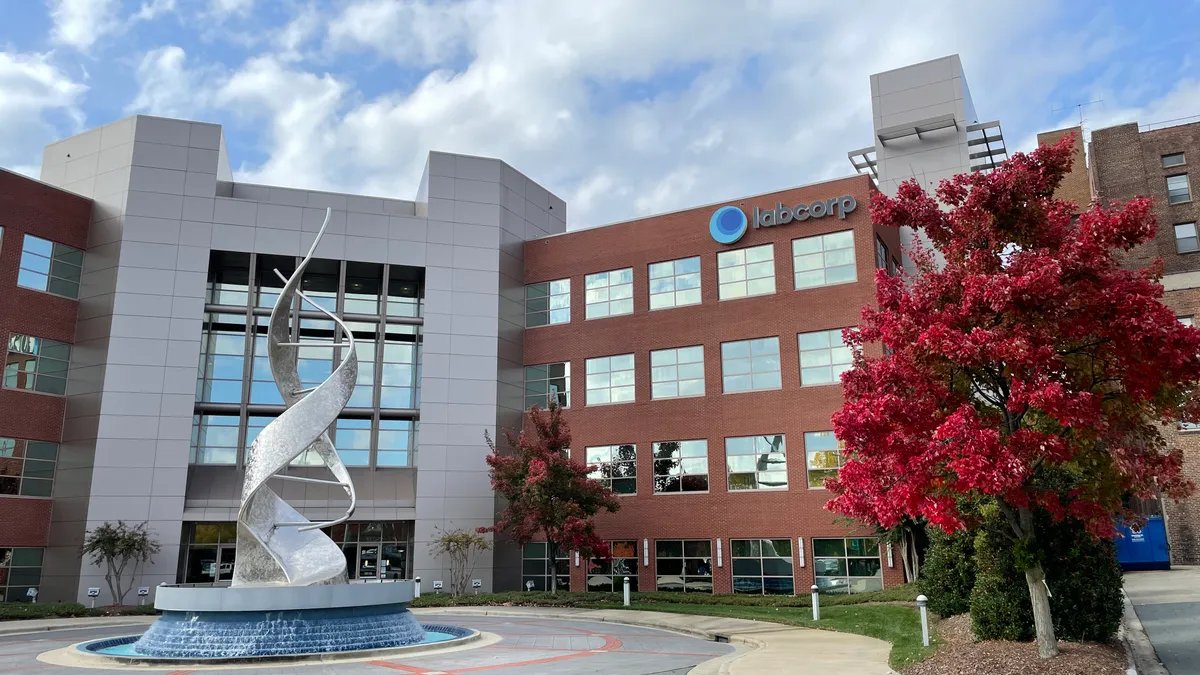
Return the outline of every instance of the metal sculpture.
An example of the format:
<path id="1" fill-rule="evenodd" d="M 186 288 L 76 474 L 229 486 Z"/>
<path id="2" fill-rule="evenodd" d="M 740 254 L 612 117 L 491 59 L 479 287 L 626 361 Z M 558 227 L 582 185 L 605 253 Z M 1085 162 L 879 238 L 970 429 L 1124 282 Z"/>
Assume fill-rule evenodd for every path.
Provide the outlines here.
<path id="1" fill-rule="evenodd" d="M 354 511 L 356 499 L 349 473 L 330 441 L 327 430 L 347 404 L 356 382 L 358 366 L 352 333 L 339 318 L 316 303 L 299 290 L 303 273 L 330 221 L 331 209 L 327 209 L 326 217 L 308 253 L 289 278 L 274 270 L 285 283 L 269 318 L 268 353 L 271 372 L 287 408 L 261 431 L 249 449 L 237 526 L 236 563 L 231 586 L 287 585 L 296 586 L 348 583 L 344 552 L 321 529 L 346 521 Z M 266 484 L 270 478 L 341 486 L 349 496 L 350 504 L 344 516 L 328 522 L 310 522 Z M 297 296 L 336 323 L 346 337 L 345 343 L 302 343 L 292 340 L 293 303 Z M 345 355 L 329 377 L 316 387 L 303 389 L 298 371 L 298 356 L 300 347 L 345 348 Z M 320 479 L 281 473 L 307 449 L 320 458 L 336 480 Z"/>

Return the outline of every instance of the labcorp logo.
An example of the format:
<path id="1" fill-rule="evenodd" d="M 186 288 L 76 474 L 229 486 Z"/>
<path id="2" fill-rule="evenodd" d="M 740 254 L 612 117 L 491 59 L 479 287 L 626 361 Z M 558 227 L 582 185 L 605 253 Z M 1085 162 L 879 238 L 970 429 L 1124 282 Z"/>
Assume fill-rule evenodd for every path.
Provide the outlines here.
<path id="1" fill-rule="evenodd" d="M 841 220 L 856 209 L 857 203 L 854 197 L 849 194 L 824 200 L 818 200 L 809 204 L 800 203 L 790 207 L 778 202 L 774 209 L 764 210 L 755 207 L 749 220 L 741 209 L 735 206 L 724 206 L 717 209 L 710 218 L 710 233 L 714 240 L 723 244 L 733 244 L 745 234 L 749 222 L 753 222 L 754 228 L 769 227 L 820 218 L 836 214 Z"/>

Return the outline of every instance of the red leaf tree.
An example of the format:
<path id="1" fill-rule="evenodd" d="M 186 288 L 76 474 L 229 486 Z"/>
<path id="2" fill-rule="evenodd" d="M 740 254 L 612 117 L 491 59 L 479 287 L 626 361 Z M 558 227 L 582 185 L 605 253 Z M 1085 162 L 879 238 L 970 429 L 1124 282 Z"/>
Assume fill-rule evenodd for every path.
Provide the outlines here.
<path id="1" fill-rule="evenodd" d="M 889 528 L 906 516 L 925 519 L 949 532 L 974 525 L 958 509 L 960 497 L 993 500 L 1010 526 L 1017 551 L 1037 551 L 1034 517 L 1040 510 L 1055 520 L 1077 519 L 1096 537 L 1111 538 L 1126 495 L 1183 497 L 1195 487 L 1180 476 L 1181 454 L 1163 435 L 1163 424 L 1198 419 L 1200 409 L 1191 393 L 1200 378 L 1200 331 L 1184 326 L 1162 302 L 1161 260 L 1148 270 L 1122 270 L 1118 254 L 1153 238 L 1156 227 L 1147 198 L 1091 209 L 1074 218 L 1075 205 L 1055 199 L 1052 193 L 1070 167 L 1070 136 L 1058 144 L 1017 155 L 993 172 L 964 174 L 941 183 L 933 198 L 914 181 L 903 183 L 894 199 L 877 193 L 870 208 L 876 224 L 911 227 L 924 233 L 939 254 L 918 244 L 911 253 L 920 273 L 905 280 L 876 271 L 878 308 L 864 308 L 859 329 L 844 334 L 857 353 L 854 367 L 843 376 L 846 403 L 832 418 L 848 458 L 838 477 L 826 483 L 835 496 L 826 508 Z M 1024 559 L 1040 654 L 1044 659 L 1057 654 L 1044 574 L 1036 555 Z M 861 346 L 875 341 L 885 346 L 883 358 L 863 358 Z"/>
<path id="2" fill-rule="evenodd" d="M 577 552 L 585 560 L 609 557 L 608 545 L 594 533 L 594 516 L 602 510 L 614 512 L 621 506 L 614 493 L 589 475 L 596 467 L 569 459 L 570 433 L 559 406 L 553 400 L 545 411 L 535 406 L 528 411 L 527 416 L 532 433 L 504 431 L 512 453 L 501 453 L 491 438 L 485 435 L 491 453 L 487 458 L 493 490 L 505 498 L 508 506 L 492 528 L 480 528 L 480 532 L 505 532 L 521 546 L 540 535 L 545 538 L 551 574 L 551 592 L 557 592 L 557 572 L 553 569 L 558 549 Z"/>

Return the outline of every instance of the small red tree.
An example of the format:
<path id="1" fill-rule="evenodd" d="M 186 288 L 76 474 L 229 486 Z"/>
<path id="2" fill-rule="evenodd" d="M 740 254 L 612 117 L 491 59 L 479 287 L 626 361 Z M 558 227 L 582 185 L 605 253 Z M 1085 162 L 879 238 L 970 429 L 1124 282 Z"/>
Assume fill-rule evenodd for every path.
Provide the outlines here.
<path id="1" fill-rule="evenodd" d="M 569 458 L 570 433 L 558 404 L 553 401 L 545 412 L 535 405 L 526 413 L 533 433 L 505 431 L 507 442 L 515 452 L 502 454 L 489 435 L 484 435 L 491 453 L 487 458 L 493 490 L 507 499 L 507 507 L 493 527 L 479 528 L 480 532 L 505 532 L 520 545 L 528 543 L 540 534 L 545 537 L 551 574 L 551 592 L 557 592 L 556 554 L 559 548 L 576 552 L 586 560 L 609 557 L 608 544 L 595 535 L 593 517 L 602 510 L 616 512 L 621 505 L 614 493 L 589 475 L 596 468 Z"/>
<path id="2" fill-rule="evenodd" d="M 1147 198 L 1091 209 L 1073 220 L 1074 205 L 1055 199 L 1052 193 L 1070 166 L 1070 137 L 1057 145 L 1018 155 L 990 174 L 970 173 L 942 182 L 933 199 L 914 180 L 902 184 L 895 199 L 876 194 L 871 207 L 875 223 L 922 230 L 945 261 L 940 268 L 931 252 L 918 246 L 912 253 L 920 274 L 905 280 L 877 272 L 877 308 L 864 308 L 859 329 L 844 336 L 858 351 L 854 368 L 843 376 L 846 403 L 832 421 L 849 457 L 839 476 L 826 484 L 835 496 L 826 508 L 891 528 L 905 516 L 923 518 L 947 531 L 973 526 L 957 509 L 961 497 L 994 500 L 1009 525 L 1030 593 L 1040 654 L 1044 659 L 1058 654 L 1042 567 L 1036 556 L 1035 512 L 1042 510 L 1056 521 L 1077 518 L 1095 537 L 1112 538 L 1124 495 L 1182 497 L 1195 487 L 1180 476 L 1181 454 L 1162 435 L 1162 423 L 1197 419 L 1198 408 L 1190 393 L 1200 379 L 1200 331 L 1181 325 L 1161 300 L 1161 261 L 1148 270 L 1122 270 L 1116 254 L 1153 238 L 1156 227 Z M 883 358 L 863 358 L 861 346 L 880 341 L 886 349 Z"/>

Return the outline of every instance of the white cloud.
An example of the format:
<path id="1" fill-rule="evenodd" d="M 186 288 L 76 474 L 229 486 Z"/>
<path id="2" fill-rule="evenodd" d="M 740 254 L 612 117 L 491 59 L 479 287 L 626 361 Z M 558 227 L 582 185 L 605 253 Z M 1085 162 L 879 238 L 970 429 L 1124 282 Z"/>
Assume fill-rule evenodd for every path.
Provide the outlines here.
<path id="1" fill-rule="evenodd" d="M 176 0 L 150 0 L 142 4 L 138 12 L 131 16 L 131 21 L 147 21 L 152 20 L 176 10 Z"/>
<path id="2" fill-rule="evenodd" d="M 196 114 L 207 106 L 210 87 L 207 77 L 216 73 L 215 69 L 187 69 L 186 64 L 186 52 L 178 46 L 169 45 L 146 52 L 136 70 L 136 77 L 139 87 L 137 96 L 126 108 L 126 112 L 132 113 L 139 112 L 170 117 L 188 117 Z"/>
<path id="3" fill-rule="evenodd" d="M 121 7 L 120 0 L 49 0 L 50 15 L 53 25 L 51 37 L 55 43 L 67 45 L 83 51 L 87 50 L 104 35 L 120 30 L 121 24 L 118 16 Z"/>
<path id="4" fill-rule="evenodd" d="M 1095 22 L 1079 34 L 1048 32 L 1058 9 L 1030 0 L 998 6 L 989 21 L 1002 29 L 978 33 L 976 20 L 954 3 L 930 2 L 919 11 L 896 13 L 882 0 L 855 10 L 856 17 L 888 13 L 888 31 L 871 31 L 848 19 L 843 2 L 799 3 L 787 1 L 615 0 L 580 3 L 525 0 L 469 1 L 438 4 L 408 0 L 355 0 L 330 17 L 298 14 L 276 35 L 269 51 L 253 57 L 226 76 L 183 65 L 169 76 L 190 85 L 167 96 L 215 108 L 209 119 L 231 118 L 261 128 L 262 163 L 243 164 L 241 176 L 257 181 L 412 198 L 429 149 L 500 157 L 567 200 L 571 227 L 597 224 L 852 174 L 845 152 L 870 142 L 869 73 L 961 51 L 981 117 L 1019 120 L 1059 82 L 1105 56 L 1106 24 Z M 359 62 L 364 51 L 386 62 L 366 69 L 376 93 L 366 95 L 343 69 L 326 74 L 324 68 Z M 329 22 L 318 67 L 300 49 L 325 19 Z M 405 73 L 424 72 L 414 86 L 388 87 L 389 60 Z M 1062 50 L 1081 45 L 1080 58 L 1062 59 Z M 241 152 L 229 148 L 236 166 Z"/>
<path id="5" fill-rule="evenodd" d="M 231 14 L 248 15 L 252 9 L 254 4 L 254 0 L 210 0 L 209 5 L 211 12 L 219 16 L 226 16 Z"/>
<path id="6" fill-rule="evenodd" d="M 78 131 L 83 127 L 84 117 L 78 102 L 88 87 L 73 80 L 50 61 L 47 54 L 0 52 L 0 119 L 5 120 L 0 126 L 0 165 L 13 166 L 19 171 L 36 176 L 41 154 L 42 140 L 53 136 L 54 127 L 51 115 L 65 116 L 69 126 Z"/>

